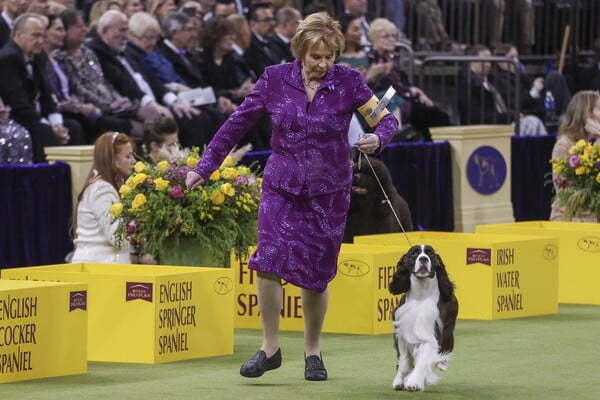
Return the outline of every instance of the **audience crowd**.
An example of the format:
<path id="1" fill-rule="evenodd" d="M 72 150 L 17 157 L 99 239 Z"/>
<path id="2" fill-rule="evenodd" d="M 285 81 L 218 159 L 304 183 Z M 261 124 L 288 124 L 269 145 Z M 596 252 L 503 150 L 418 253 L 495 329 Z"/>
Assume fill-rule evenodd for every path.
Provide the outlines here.
<path id="1" fill-rule="evenodd" d="M 578 72 L 578 80 L 571 86 L 556 72 L 543 76 L 529 75 L 519 60 L 519 50 L 529 54 L 533 40 L 532 0 L 490 0 L 482 12 L 493 17 L 484 36 L 486 42 L 465 47 L 450 36 L 444 24 L 444 10 L 436 0 L 59 0 L 3 0 L 0 26 L 0 163 L 44 162 L 44 146 L 91 144 L 104 132 L 117 131 L 128 135 L 135 146 L 140 146 L 145 128 L 159 118 L 173 119 L 181 146 L 205 146 L 228 116 L 240 105 L 266 67 L 291 61 L 290 41 L 303 17 L 313 12 L 327 12 L 339 19 L 347 44 L 338 62 L 359 70 L 373 90 L 380 96 L 392 85 L 398 94 L 387 107 L 416 132 L 421 140 L 430 140 L 429 127 L 454 124 L 511 123 L 517 118 L 530 117 L 541 127 L 525 134 L 544 134 L 544 98 L 549 90 L 555 96 L 557 116 L 563 115 L 573 92 L 600 89 L 600 38 L 593 44 L 597 63 Z M 422 39 L 412 44 L 415 49 L 464 50 L 464 54 L 479 57 L 495 55 L 512 59 L 510 63 L 471 62 L 458 73 L 456 104 L 441 104 L 431 99 L 431 95 L 411 82 L 398 57 L 399 46 L 406 42 L 405 31 L 418 22 Z M 270 149 L 271 124 L 266 116 L 254 126 L 245 139 L 256 150 Z M 518 45 L 502 43 L 505 11 L 509 6 L 520 10 Z M 450 115 L 448 108 L 456 108 L 457 120 Z M 520 99 L 517 108 L 513 98 Z"/>

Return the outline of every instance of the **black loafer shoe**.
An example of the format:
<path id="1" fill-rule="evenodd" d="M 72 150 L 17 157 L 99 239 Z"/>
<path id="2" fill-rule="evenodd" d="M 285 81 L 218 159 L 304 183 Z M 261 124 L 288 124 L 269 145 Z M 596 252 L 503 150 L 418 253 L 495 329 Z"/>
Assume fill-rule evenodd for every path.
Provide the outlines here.
<path id="1" fill-rule="evenodd" d="M 241 366 L 240 370 L 240 374 L 245 377 L 252 378 L 261 376 L 267 371 L 279 368 L 282 362 L 281 350 L 279 348 L 276 353 L 268 359 L 264 350 L 260 350 L 249 360 Z"/>
<path id="2" fill-rule="evenodd" d="M 323 381 L 327 380 L 328 376 L 323 362 L 321 357 L 314 355 L 310 355 L 312 356 L 305 357 L 305 379 L 311 381 Z"/>

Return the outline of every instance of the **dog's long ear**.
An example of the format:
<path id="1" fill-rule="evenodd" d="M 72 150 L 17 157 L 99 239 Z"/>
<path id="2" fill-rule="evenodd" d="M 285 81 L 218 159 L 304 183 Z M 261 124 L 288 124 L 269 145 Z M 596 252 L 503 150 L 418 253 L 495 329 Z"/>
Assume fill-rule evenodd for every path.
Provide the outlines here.
<path id="1" fill-rule="evenodd" d="M 400 260 L 397 264 L 397 268 L 393 275 L 392 280 L 388 286 L 390 293 L 396 295 L 407 292 L 410 288 L 410 273 L 406 266 L 407 259 L 408 259 L 406 255 L 403 255 Z"/>
<path id="2" fill-rule="evenodd" d="M 449 301 L 453 298 L 455 286 L 449 278 L 446 268 L 443 262 L 441 257 L 437 254 L 434 255 L 436 264 L 436 268 L 435 268 L 437 276 L 439 290 L 440 292 L 440 299 L 444 301 Z"/>

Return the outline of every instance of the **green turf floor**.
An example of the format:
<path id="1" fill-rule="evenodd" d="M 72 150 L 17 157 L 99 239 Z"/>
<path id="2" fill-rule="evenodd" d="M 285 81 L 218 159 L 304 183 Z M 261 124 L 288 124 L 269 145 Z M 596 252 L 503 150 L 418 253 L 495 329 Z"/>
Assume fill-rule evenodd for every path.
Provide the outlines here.
<path id="1" fill-rule="evenodd" d="M 558 315 L 498 321 L 478 321 L 458 320 L 455 335 L 455 351 L 448 370 L 442 374 L 442 382 L 423 393 L 392 391 L 391 384 L 395 374 L 395 356 L 391 334 L 371 336 L 324 334 L 322 347 L 323 355 L 331 380 L 324 382 L 308 382 L 303 379 L 302 333 L 282 333 L 283 364 L 281 368 L 267 373 L 262 378 L 248 379 L 239 376 L 239 366 L 256 351 L 261 339 L 259 331 L 239 330 L 235 332 L 235 355 L 154 365 L 89 362 L 88 374 L 82 375 L 0 384 L 0 400 L 75 399 L 79 400 L 96 399 L 162 399 L 219 399 L 337 399 L 341 400 L 400 399 L 563 399 L 600 399 L 598 384 L 600 357 L 600 306 L 562 305 Z"/>

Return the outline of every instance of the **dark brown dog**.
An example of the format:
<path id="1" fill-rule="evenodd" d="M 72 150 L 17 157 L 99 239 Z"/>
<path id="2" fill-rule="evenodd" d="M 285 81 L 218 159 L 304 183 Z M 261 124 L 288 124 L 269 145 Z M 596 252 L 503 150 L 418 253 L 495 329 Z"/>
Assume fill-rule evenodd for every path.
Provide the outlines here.
<path id="1" fill-rule="evenodd" d="M 413 227 L 410 210 L 407 203 L 398 193 L 392 182 L 391 175 L 386 165 L 381 161 L 372 157 L 368 157 L 373 169 L 364 157 L 360 163 L 355 162 L 353 168 L 353 178 L 351 198 L 344 236 L 344 243 L 352 243 L 354 236 L 398 232 L 402 231 L 373 173 L 375 171 L 405 231 L 412 231 Z"/>

